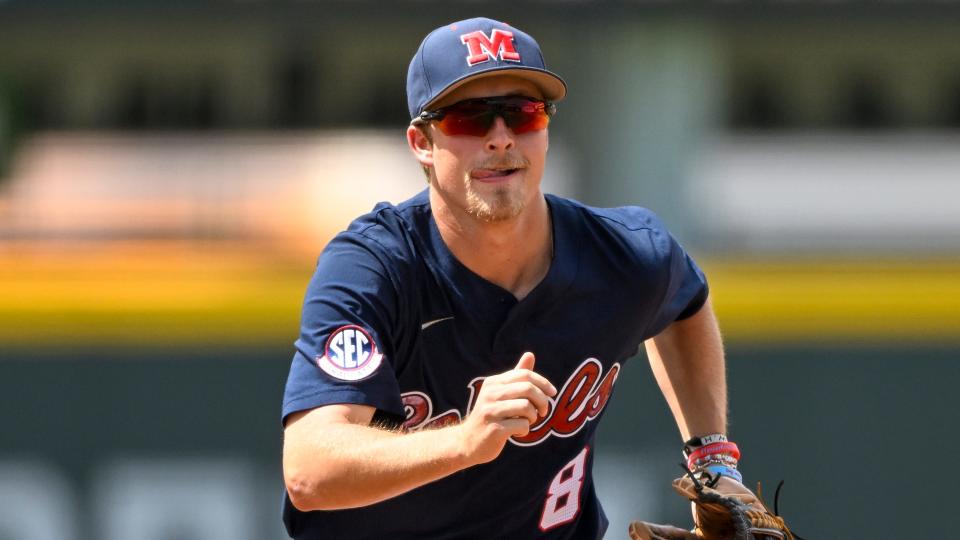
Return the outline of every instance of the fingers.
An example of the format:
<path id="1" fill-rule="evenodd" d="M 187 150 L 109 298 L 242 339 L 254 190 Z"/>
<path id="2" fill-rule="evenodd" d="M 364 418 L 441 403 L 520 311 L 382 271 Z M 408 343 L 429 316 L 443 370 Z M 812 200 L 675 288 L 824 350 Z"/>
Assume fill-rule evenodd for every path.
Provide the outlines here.
<path id="1" fill-rule="evenodd" d="M 723 475 L 713 488 L 705 488 L 703 489 L 716 491 L 724 496 L 734 498 L 745 504 L 752 505 L 760 505 L 758 498 L 753 493 L 751 490 L 735 480 Z M 672 484 L 675 491 L 691 500 L 697 499 L 697 492 L 694 483 L 687 475 L 674 480 Z"/>
<path id="2" fill-rule="evenodd" d="M 727 476 L 722 476 L 714 488 L 721 493 L 728 496 L 735 496 L 741 500 L 748 503 L 756 501 L 758 497 L 748 487 L 734 479 Z"/>
<path id="3" fill-rule="evenodd" d="M 521 356 L 517 365 L 514 369 L 520 370 L 524 369 L 532 371 L 534 367 L 535 361 L 535 355 L 531 352 L 524 352 Z"/>
<path id="4" fill-rule="evenodd" d="M 551 397 L 556 396 L 557 390 L 553 384 L 543 376 L 535 372 L 529 371 L 531 372 L 521 372 L 527 374 L 527 378 L 534 384 L 546 395 Z"/>
<path id="5" fill-rule="evenodd" d="M 699 540 L 699 537 L 695 534 L 683 529 L 668 525 L 661 525 L 644 522 L 632 522 L 629 526 L 628 532 L 632 540 Z"/>
<path id="6" fill-rule="evenodd" d="M 524 436 L 529 433 L 530 423 L 526 418 L 512 418 L 499 421 L 498 423 L 505 432 L 507 436 Z"/>
<path id="7" fill-rule="evenodd" d="M 517 399 L 501 400 L 492 404 L 485 412 L 489 421 L 499 421 L 505 419 L 521 419 L 528 425 L 535 424 L 538 417 L 538 411 L 528 399 L 522 398 Z"/>
<path id="8" fill-rule="evenodd" d="M 550 397 L 557 395 L 557 389 L 543 376 L 533 371 L 535 360 L 533 353 L 527 352 L 520 357 L 514 369 L 484 379 L 475 403 L 462 424 L 466 454 L 478 463 L 484 463 L 496 458 L 510 437 L 527 435 L 532 427 L 548 416 L 552 407 Z"/>
<path id="9" fill-rule="evenodd" d="M 527 352 L 523 354 L 515 369 L 486 378 L 481 389 L 481 397 L 477 404 L 483 401 L 496 401 L 523 397 L 528 399 L 533 403 L 541 417 L 548 416 L 550 409 L 550 397 L 557 395 L 557 389 L 550 381 L 543 376 L 523 366 L 533 367 L 534 357 L 532 353 Z"/>
<path id="10" fill-rule="evenodd" d="M 547 416 L 550 409 L 550 404 L 548 396 L 535 383 L 528 381 L 523 381 L 505 384 L 490 388 L 490 397 L 496 401 L 508 400 L 520 398 L 524 398 L 530 402 L 541 417 Z"/>
<path id="11" fill-rule="evenodd" d="M 546 417 L 550 410 L 550 402 L 549 398 L 557 394 L 557 390 L 553 384 L 543 376 L 533 371 L 535 363 L 535 355 L 531 352 L 524 352 L 514 369 L 496 376 L 489 378 L 485 384 L 493 395 L 491 397 L 497 400 L 511 399 L 523 397 L 529 400 L 536 409 L 539 417 Z M 531 424 L 537 423 L 537 418 L 531 419 Z"/>
<path id="12" fill-rule="evenodd" d="M 533 353 L 529 352 L 524 352 L 517 365 L 514 369 L 498 375 L 488 378 L 488 381 L 496 380 L 500 382 L 514 382 L 527 380 L 535 384 L 546 395 L 552 397 L 557 394 L 557 390 L 553 384 L 543 376 L 533 370 L 535 359 Z"/>

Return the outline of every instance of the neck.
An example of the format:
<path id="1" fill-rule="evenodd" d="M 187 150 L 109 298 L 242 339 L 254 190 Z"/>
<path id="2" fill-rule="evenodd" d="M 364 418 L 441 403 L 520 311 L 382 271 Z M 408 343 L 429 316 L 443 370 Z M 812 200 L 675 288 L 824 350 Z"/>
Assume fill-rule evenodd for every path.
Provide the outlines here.
<path id="1" fill-rule="evenodd" d="M 431 205 L 438 228 L 444 242 L 456 258 L 474 273 L 512 293 L 518 300 L 522 300 L 545 277 L 552 261 L 553 249 L 552 227 L 548 206 L 542 195 L 538 197 L 515 218 L 496 222 L 485 222 L 463 212 L 457 212 L 438 200 L 435 190 L 431 190 Z"/>

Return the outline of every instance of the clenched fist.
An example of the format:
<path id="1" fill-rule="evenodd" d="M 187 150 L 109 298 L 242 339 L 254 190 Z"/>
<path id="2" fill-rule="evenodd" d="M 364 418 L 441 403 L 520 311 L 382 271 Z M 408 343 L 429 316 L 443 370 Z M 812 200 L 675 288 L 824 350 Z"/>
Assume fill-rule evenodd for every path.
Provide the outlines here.
<path id="1" fill-rule="evenodd" d="M 543 376 L 533 371 L 535 360 L 533 353 L 527 352 L 521 356 L 516 367 L 506 372 L 485 378 L 473 408 L 463 422 L 458 426 L 464 452 L 469 462 L 476 464 L 489 462 L 499 456 L 509 437 L 526 435 L 531 427 L 548 414 L 550 409 L 550 398 L 557 394 L 557 389 Z"/>

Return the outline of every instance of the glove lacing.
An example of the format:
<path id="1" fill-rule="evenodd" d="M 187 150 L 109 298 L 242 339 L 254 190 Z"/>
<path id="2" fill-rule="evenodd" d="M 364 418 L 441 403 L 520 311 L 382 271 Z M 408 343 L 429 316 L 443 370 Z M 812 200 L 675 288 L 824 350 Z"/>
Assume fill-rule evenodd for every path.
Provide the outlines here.
<path id="1" fill-rule="evenodd" d="M 719 481 L 721 474 L 712 475 L 707 471 L 700 471 L 706 477 L 706 481 L 701 483 L 696 474 L 688 468 L 685 464 L 681 463 L 681 467 L 692 481 L 698 497 L 702 502 L 718 504 L 729 510 L 734 530 L 734 540 L 751 540 L 755 538 L 754 533 L 782 537 L 786 540 L 806 540 L 791 531 L 779 513 L 778 505 L 780 492 L 784 482 L 780 482 L 775 492 L 773 513 L 763 500 L 761 485 L 758 481 L 756 495 L 758 500 L 764 511 L 757 510 L 731 497 L 727 497 L 715 492 L 704 492 L 704 483 L 709 487 L 714 488 Z"/>

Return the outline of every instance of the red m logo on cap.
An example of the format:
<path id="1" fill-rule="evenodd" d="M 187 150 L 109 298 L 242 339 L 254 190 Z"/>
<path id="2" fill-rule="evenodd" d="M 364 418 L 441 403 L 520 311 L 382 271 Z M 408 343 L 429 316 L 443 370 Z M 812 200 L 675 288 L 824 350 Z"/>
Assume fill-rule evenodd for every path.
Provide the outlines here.
<path id="1" fill-rule="evenodd" d="M 511 61 L 518 62 L 522 59 L 515 49 L 512 32 L 494 29 L 489 39 L 481 30 L 461 35 L 461 42 L 467 45 L 469 53 L 466 59 L 470 66 L 499 58 L 504 61 Z"/>

